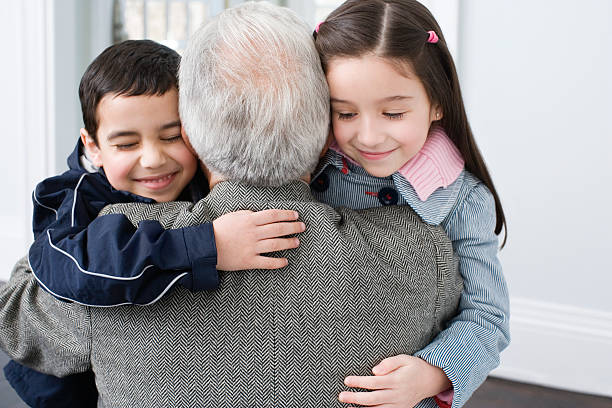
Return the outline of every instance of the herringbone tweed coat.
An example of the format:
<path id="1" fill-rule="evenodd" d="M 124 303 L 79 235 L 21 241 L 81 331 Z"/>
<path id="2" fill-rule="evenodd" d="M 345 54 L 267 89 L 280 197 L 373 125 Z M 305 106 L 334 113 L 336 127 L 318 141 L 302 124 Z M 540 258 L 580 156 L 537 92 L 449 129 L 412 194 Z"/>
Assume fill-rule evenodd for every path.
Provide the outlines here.
<path id="1" fill-rule="evenodd" d="M 367 375 L 381 359 L 403 353 L 410 354 L 428 344 L 455 312 L 462 285 L 449 241 L 441 229 L 424 224 L 408 207 L 388 207 L 359 211 L 333 208 L 315 201 L 305 183 L 296 181 L 280 188 L 253 187 L 231 182 L 219 183 L 205 199 L 195 204 L 181 203 L 116 205 L 105 212 L 125 213 L 135 224 L 144 219 L 158 219 L 166 228 L 192 226 L 238 209 L 288 208 L 297 210 L 308 228 L 300 235 L 301 247 L 283 254 L 289 258 L 289 267 L 274 271 L 255 270 L 221 273 L 220 286 L 216 291 L 194 293 L 177 286 L 154 305 L 93 308 L 57 301 L 38 288 L 24 260 L 18 264 L 8 285 L 0 293 L 0 344 L 12 357 L 45 372 L 61 375 L 93 368 L 100 393 L 100 407 L 342 407 L 337 398 L 346 375 Z"/>

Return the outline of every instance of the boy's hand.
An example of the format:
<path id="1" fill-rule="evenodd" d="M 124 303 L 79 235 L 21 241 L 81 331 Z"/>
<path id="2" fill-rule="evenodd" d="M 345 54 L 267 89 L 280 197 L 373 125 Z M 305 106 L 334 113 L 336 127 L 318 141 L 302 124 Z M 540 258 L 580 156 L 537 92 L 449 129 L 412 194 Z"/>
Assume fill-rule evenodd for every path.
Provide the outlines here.
<path id="1" fill-rule="evenodd" d="M 273 210 L 255 212 L 246 210 L 226 214 L 214 220 L 213 225 L 217 250 L 217 269 L 228 271 L 251 269 L 275 269 L 285 267 L 288 263 L 286 258 L 261 257 L 261 254 L 295 248 L 299 245 L 299 240 L 295 238 L 278 238 L 284 236 L 299 233 L 305 231 L 305 224 L 301 222 L 295 222 L 298 218 L 298 213 L 291 210 Z"/>
<path id="2" fill-rule="evenodd" d="M 384 360 L 372 369 L 374 376 L 350 376 L 345 378 L 345 384 L 350 387 L 371 390 L 371 392 L 341 392 L 338 397 L 341 402 L 366 406 L 375 406 L 379 408 L 402 407 L 413 407 L 425 398 L 433 396 L 450 388 L 451 384 L 447 377 L 441 369 L 431 365 L 422 359 L 406 355 L 399 355 Z"/>

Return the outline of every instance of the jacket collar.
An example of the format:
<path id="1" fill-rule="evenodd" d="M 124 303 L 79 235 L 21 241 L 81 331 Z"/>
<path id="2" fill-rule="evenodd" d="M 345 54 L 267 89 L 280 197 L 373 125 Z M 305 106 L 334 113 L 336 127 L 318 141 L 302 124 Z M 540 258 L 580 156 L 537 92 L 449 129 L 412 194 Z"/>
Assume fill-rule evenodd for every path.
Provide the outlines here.
<path id="1" fill-rule="evenodd" d="M 90 172 L 85 168 L 84 168 L 81 162 L 81 156 L 84 156 L 84 147 L 79 137 L 76 145 L 74 149 L 67 159 L 67 165 L 70 170 L 77 170 L 85 172 Z"/>
<path id="2" fill-rule="evenodd" d="M 234 197 L 236 201 L 264 202 L 263 203 L 283 201 L 316 201 L 312 195 L 308 184 L 300 180 L 296 180 L 280 186 L 260 186 L 247 184 L 235 181 L 222 181 L 215 185 L 210 192 L 207 198 L 214 200 L 218 198 L 225 200 L 229 197 Z"/>
<path id="3" fill-rule="evenodd" d="M 414 188 L 418 196 L 421 201 L 426 201 L 433 192 L 441 187 L 446 188 L 456 180 L 459 176 L 464 167 L 464 161 L 458 149 L 446 134 L 441 127 L 436 127 L 431 130 L 423 147 L 416 155 L 403 166 L 398 171 Z"/>

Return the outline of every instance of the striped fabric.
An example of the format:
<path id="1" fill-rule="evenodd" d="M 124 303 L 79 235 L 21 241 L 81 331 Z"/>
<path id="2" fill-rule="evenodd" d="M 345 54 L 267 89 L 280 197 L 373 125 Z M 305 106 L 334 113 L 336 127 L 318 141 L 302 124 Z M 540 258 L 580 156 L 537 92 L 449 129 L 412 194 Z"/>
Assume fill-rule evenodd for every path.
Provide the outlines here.
<path id="1" fill-rule="evenodd" d="M 383 205 L 383 200 L 375 193 L 383 191 L 395 191 L 397 196 L 396 204 L 410 206 L 428 224 L 442 226 L 452 242 L 454 250 L 459 257 L 460 270 L 464 283 L 459 312 L 452 320 L 448 328 L 439 334 L 433 342 L 415 354 L 431 364 L 442 368 L 453 384 L 454 392 L 452 408 L 461 407 L 486 378 L 489 372 L 498 365 L 500 352 L 509 344 L 509 300 L 507 288 L 498 257 L 498 240 L 494 232 L 496 217 L 493 197 L 484 184 L 468 172 L 463 170 L 447 188 L 438 188 L 423 202 L 412 185 L 399 172 L 385 178 L 372 177 L 362 168 L 333 151 L 328 151 L 321 163 L 311 185 L 316 198 L 330 205 L 359 209 Z M 419 408 L 431 406 L 431 401 L 427 400 L 418 405 Z"/>

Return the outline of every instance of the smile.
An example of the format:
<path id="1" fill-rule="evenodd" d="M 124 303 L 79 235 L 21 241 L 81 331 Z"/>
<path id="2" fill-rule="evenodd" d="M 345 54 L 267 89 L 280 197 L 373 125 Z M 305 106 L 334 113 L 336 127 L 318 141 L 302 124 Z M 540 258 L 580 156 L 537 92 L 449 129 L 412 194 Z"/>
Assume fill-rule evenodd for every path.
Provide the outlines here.
<path id="1" fill-rule="evenodd" d="M 179 172 L 178 171 L 164 175 L 148 177 L 140 178 L 135 179 L 136 181 L 144 184 L 148 188 L 154 190 L 160 190 L 165 188 L 171 184 L 176 177 Z"/>
<path id="2" fill-rule="evenodd" d="M 358 150 L 359 154 L 365 159 L 370 160 L 380 160 L 385 158 L 395 151 L 397 149 L 393 149 L 385 152 L 368 152 L 360 150 Z"/>

